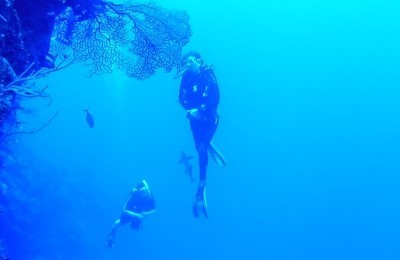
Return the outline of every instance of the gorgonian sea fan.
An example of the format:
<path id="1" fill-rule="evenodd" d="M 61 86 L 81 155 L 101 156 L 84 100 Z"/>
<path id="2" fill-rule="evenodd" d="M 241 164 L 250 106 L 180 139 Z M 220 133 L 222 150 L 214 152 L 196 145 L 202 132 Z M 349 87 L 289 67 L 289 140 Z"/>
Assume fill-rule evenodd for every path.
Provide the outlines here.
<path id="1" fill-rule="evenodd" d="M 158 69 L 163 69 L 168 72 L 179 66 L 182 49 L 188 42 L 191 36 L 191 32 L 188 15 L 185 11 L 169 10 L 159 7 L 153 3 L 132 5 L 119 5 L 107 2 L 103 2 L 96 7 L 96 16 L 90 16 L 83 20 L 71 19 L 73 10 L 68 10 L 59 16 L 57 20 L 57 26 L 54 32 L 52 52 L 57 55 L 61 54 L 88 66 L 90 75 L 109 72 L 116 68 L 124 70 L 128 76 L 140 79 L 151 77 Z"/>

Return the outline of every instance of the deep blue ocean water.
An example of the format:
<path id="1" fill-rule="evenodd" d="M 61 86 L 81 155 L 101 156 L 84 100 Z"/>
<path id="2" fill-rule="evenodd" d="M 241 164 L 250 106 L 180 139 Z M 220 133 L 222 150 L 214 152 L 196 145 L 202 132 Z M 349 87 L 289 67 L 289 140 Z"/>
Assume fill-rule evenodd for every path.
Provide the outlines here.
<path id="1" fill-rule="evenodd" d="M 14 218 L 22 224 L 8 238 L 8 250 L 14 259 L 287 259 L 400 259 L 400 49 L 400 2 L 395 0 L 277 1 L 202 1 L 164 0 L 157 2 L 166 7 L 186 10 L 191 18 L 193 37 L 184 50 L 199 50 L 207 62 L 214 65 L 221 92 L 219 111 L 221 122 L 213 140 L 229 162 L 225 168 L 219 168 L 210 160 L 207 189 L 209 219 L 194 219 L 191 209 L 196 190 L 196 182 L 191 182 L 178 162 L 181 149 L 191 155 L 196 155 L 185 112 L 178 104 L 179 79 L 173 80 L 174 73 L 167 74 L 161 71 L 151 79 L 140 81 L 128 78 L 121 72 L 87 78 L 85 69 L 77 65 L 43 79 L 52 97 L 50 106 L 38 99 L 25 105 L 33 111 L 24 116 L 28 129 L 38 127 L 56 112 L 57 116 L 51 124 L 38 133 L 19 137 L 16 153 L 21 166 L 14 169 L 16 180 L 11 186 L 20 187 L 22 192 L 11 191 L 9 196 L 18 198 L 20 205 L 13 205 Z M 127 226 L 119 228 L 115 247 L 111 249 L 104 247 L 109 230 L 122 209 L 128 192 L 141 178 L 148 181 L 157 201 L 157 211 L 143 222 L 143 230 L 136 232 Z M 94 115 L 94 129 L 88 127 L 83 110 L 87 108 Z"/>

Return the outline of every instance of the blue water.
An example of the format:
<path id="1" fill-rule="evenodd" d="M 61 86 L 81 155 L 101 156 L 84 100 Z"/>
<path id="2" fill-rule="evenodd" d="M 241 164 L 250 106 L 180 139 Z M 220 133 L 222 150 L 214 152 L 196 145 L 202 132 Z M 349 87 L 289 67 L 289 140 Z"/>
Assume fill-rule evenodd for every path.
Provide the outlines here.
<path id="1" fill-rule="evenodd" d="M 191 208 L 197 185 L 191 182 L 178 162 L 180 150 L 196 155 L 185 113 L 176 100 L 180 80 L 173 80 L 174 73 L 168 74 L 161 71 L 149 80 L 141 81 L 127 78 L 120 72 L 87 78 L 83 68 L 76 66 L 54 74 L 44 80 L 49 86 L 52 102 L 48 107 L 39 100 L 26 105 L 37 109 L 26 117 L 27 129 L 37 127 L 58 111 L 58 115 L 50 125 L 36 134 L 20 136 L 17 153 L 20 164 L 26 168 L 15 167 L 16 185 L 21 191 L 9 190 L 9 196 L 20 202 L 12 205 L 15 221 L 21 225 L 8 240 L 8 251 L 17 259 L 400 259 L 400 162 L 400 49 L 400 2 L 386 0 L 288 1 L 190 1 L 158 1 L 165 7 L 188 10 L 194 35 L 185 50 L 199 50 L 208 63 L 215 65 L 221 93 L 220 113 L 221 119 L 214 141 L 229 162 L 227 167 L 219 168 L 210 160 L 207 191 L 210 219 L 194 219 Z M 136 232 L 127 226 L 118 230 L 116 244 L 113 249 L 104 248 L 104 244 L 112 224 L 119 215 L 129 191 L 142 178 L 147 179 L 157 200 L 157 212 L 144 220 L 143 230 Z M 89 128 L 85 120 L 85 107 L 94 115 L 94 129 Z"/>

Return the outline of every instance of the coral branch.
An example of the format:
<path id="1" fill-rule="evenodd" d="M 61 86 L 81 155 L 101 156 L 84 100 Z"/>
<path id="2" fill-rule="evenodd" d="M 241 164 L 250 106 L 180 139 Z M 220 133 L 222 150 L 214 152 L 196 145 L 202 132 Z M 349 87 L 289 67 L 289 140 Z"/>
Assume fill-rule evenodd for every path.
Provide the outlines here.
<path id="1" fill-rule="evenodd" d="M 5 134 L 5 137 L 8 137 L 13 135 L 26 134 L 32 134 L 36 133 L 40 131 L 46 127 L 55 119 L 58 114 L 58 110 L 51 118 L 40 126 L 40 127 L 32 129 L 28 131 L 16 131 L 10 132 Z"/>
<path id="2" fill-rule="evenodd" d="M 167 10 L 152 3 L 132 5 L 122 5 L 104 1 L 96 3 L 94 9 L 96 13 L 95 17 L 90 16 L 86 19 L 71 19 L 71 10 L 59 15 L 56 20 L 56 26 L 51 47 L 51 51 L 66 54 L 89 67 L 89 75 L 111 72 L 116 69 L 124 70 L 128 76 L 140 79 L 151 77 L 158 69 L 163 69 L 167 72 L 179 66 L 182 49 L 184 45 L 188 43 L 191 33 L 188 15 L 183 11 Z"/>
<path id="3" fill-rule="evenodd" d="M 7 23 L 8 22 L 6 18 L 2 15 L 0 13 L 0 19 L 4 21 L 3 22 Z"/>

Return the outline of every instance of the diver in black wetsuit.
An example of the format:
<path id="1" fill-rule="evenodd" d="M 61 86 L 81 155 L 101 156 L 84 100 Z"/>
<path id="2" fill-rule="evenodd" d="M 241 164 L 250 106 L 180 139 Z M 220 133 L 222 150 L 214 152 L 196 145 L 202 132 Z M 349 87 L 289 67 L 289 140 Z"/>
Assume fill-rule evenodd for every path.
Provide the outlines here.
<path id="1" fill-rule="evenodd" d="M 208 163 L 208 151 L 212 155 L 214 159 L 221 161 L 224 167 L 225 162 L 222 156 L 211 142 L 218 125 L 219 120 L 217 110 L 220 99 L 220 95 L 218 83 L 212 67 L 204 65 L 200 54 L 196 52 L 189 52 L 185 57 L 186 70 L 182 76 L 179 93 L 179 101 L 182 106 L 187 112 L 187 117 L 190 121 L 190 124 L 196 149 L 198 153 L 199 169 L 199 182 L 193 209 L 194 214 L 197 218 L 201 211 L 207 218 L 207 207 L 205 193 L 207 167 Z"/>
<path id="2" fill-rule="evenodd" d="M 139 230 L 140 226 L 141 228 L 142 221 L 145 217 L 155 211 L 155 201 L 153 196 L 146 181 L 142 180 L 141 182 L 134 187 L 130 193 L 123 210 L 119 219 L 116 220 L 110 232 L 106 245 L 108 247 L 114 247 L 115 235 L 117 230 L 119 226 L 124 225 L 130 223 L 132 229 Z"/>

